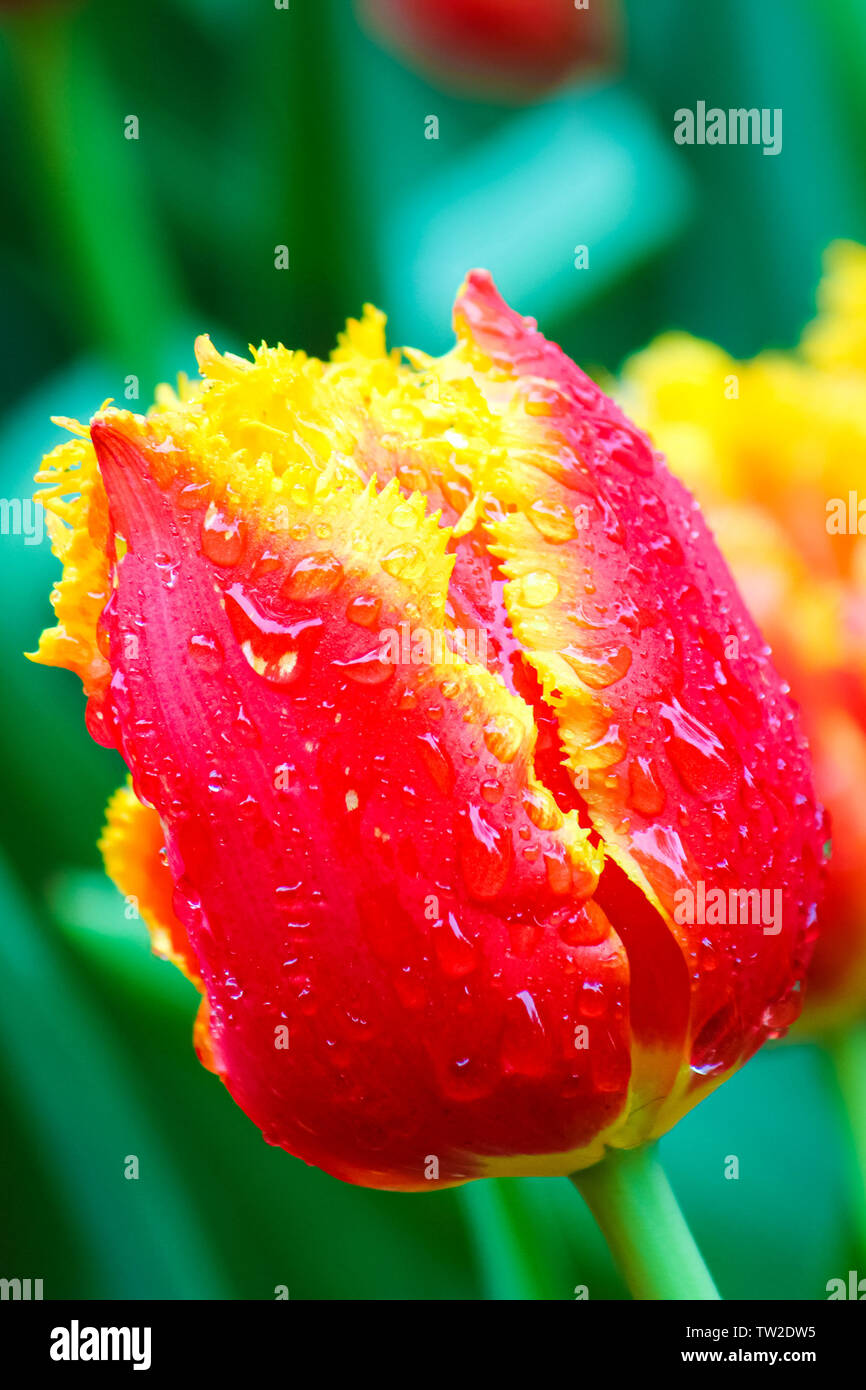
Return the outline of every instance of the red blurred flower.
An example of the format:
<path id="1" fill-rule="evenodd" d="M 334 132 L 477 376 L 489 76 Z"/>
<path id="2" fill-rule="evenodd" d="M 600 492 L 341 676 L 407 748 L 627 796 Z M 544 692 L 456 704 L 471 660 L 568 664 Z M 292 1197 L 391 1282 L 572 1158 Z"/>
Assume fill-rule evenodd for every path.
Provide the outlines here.
<path id="1" fill-rule="evenodd" d="M 593 66 L 610 58 L 615 48 L 616 6 L 594 2 L 578 9 L 572 0 L 362 0 L 361 10 L 373 29 L 410 58 L 448 83 L 528 93 L 550 88 L 577 69 Z"/>
<path id="2" fill-rule="evenodd" d="M 93 737 L 122 751 L 133 781 L 112 803 L 103 845 L 111 876 L 139 901 L 159 950 L 175 959 L 204 990 L 199 1050 L 269 1140 L 351 1182 L 414 1189 L 497 1173 L 568 1172 L 657 1135 L 796 1016 L 821 876 L 823 830 L 794 709 L 691 497 L 613 403 L 564 354 L 503 303 L 486 273 L 472 273 L 456 301 L 457 348 L 441 359 L 387 353 L 379 314 L 351 325 L 330 365 L 264 346 L 248 362 L 197 344 L 203 385 L 163 394 L 147 418 L 106 408 L 41 473 L 64 576 L 54 597 L 59 626 L 43 636 L 38 659 L 82 674 Z M 774 918 L 682 920 L 682 900 L 763 892 L 780 901 Z"/>

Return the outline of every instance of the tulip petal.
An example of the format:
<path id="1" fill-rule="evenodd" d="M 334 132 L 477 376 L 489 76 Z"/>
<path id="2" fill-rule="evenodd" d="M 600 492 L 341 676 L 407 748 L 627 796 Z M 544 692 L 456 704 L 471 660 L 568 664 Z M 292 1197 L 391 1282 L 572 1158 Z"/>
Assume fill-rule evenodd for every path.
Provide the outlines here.
<path id="1" fill-rule="evenodd" d="M 862 673 L 866 666 L 866 538 L 858 533 L 857 508 L 866 440 L 866 393 L 862 387 L 866 249 L 839 242 L 828 249 L 818 294 L 819 316 L 804 332 L 798 352 L 766 352 L 749 361 L 736 361 L 715 346 L 681 333 L 666 333 L 624 366 L 620 391 L 631 413 L 646 424 L 666 452 L 675 473 L 694 491 L 753 616 L 772 647 L 775 662 L 796 693 L 811 751 L 815 784 L 832 822 L 832 858 L 819 919 L 820 932 L 808 971 L 806 1004 L 797 1032 L 823 1031 L 859 1014 L 866 995 L 866 927 L 859 886 L 866 841 L 862 788 L 866 718 Z"/>
<path id="2" fill-rule="evenodd" d="M 285 476 L 273 496 L 239 495 L 237 479 L 218 496 L 212 462 L 181 455 L 151 426 L 121 412 L 105 412 L 91 431 L 122 556 L 113 566 L 114 591 L 102 620 L 109 639 L 112 684 L 105 726 L 114 728 L 138 796 L 159 815 L 176 888 L 175 903 L 207 993 L 215 1063 L 237 1100 L 270 1140 L 352 1181 L 421 1188 L 432 1157 L 444 1183 L 490 1171 L 550 1171 L 600 1140 L 623 1112 L 629 1081 L 627 968 L 623 948 L 603 912 L 590 900 L 602 860 L 574 814 L 563 816 L 531 770 L 535 730 L 531 711 L 492 673 L 447 651 L 442 626 L 449 573 L 448 533 L 391 482 L 381 493 L 355 479 L 337 484 L 324 472 L 301 494 Z M 399 634 L 407 614 L 442 647 L 439 659 L 383 657 L 381 633 Z M 471 1100 L 472 1125 L 460 1117 Z"/>
<path id="3" fill-rule="evenodd" d="M 672 477 L 647 440 L 588 377 L 501 300 L 488 275 L 475 272 L 457 300 L 458 361 L 471 364 L 476 380 L 489 379 L 488 400 L 509 417 L 521 413 L 525 447 L 510 454 L 507 477 L 497 477 L 498 512 L 488 521 L 491 547 L 509 578 L 504 597 L 515 635 L 538 675 L 545 699 L 556 713 L 566 761 L 607 850 L 663 913 L 687 963 L 691 982 L 691 1012 L 683 1087 L 719 1078 L 797 1015 L 797 988 L 812 937 L 821 866 L 822 821 L 810 789 L 808 755 L 792 704 L 690 494 Z M 724 895 L 724 922 L 683 923 L 678 909 L 702 887 Z M 731 904 L 750 920 L 730 925 Z"/>

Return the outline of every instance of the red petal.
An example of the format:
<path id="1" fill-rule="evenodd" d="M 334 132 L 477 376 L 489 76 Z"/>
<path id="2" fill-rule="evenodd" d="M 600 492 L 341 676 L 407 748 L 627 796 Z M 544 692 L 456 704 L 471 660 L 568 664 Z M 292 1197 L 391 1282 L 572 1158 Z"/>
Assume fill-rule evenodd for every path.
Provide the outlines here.
<path id="1" fill-rule="evenodd" d="M 507 509 L 489 523 L 493 549 L 510 578 L 505 600 L 515 633 L 544 686 L 574 775 L 585 769 L 587 784 L 579 793 L 606 845 L 664 911 L 692 981 L 686 1054 L 698 1077 L 719 1077 L 797 1015 L 796 989 L 812 942 L 822 863 L 823 820 L 812 791 L 808 755 L 793 705 L 694 501 L 641 434 L 579 368 L 501 300 L 489 276 L 477 271 L 470 276 L 455 306 L 461 356 L 489 378 L 488 398 L 524 418 L 525 450 L 512 455 L 511 475 L 496 492 Z M 677 924 L 675 908 L 688 909 L 687 893 L 699 914 L 701 887 L 724 893 L 726 923 Z M 647 939 L 623 935 L 630 950 L 634 993 L 644 997 L 652 953 L 631 951 Z M 737 889 L 764 892 L 759 922 L 757 901 L 729 898 Z M 676 1009 L 676 975 L 668 971 L 665 984 Z"/>
<path id="2" fill-rule="evenodd" d="M 620 943 L 600 909 L 586 902 L 593 888 L 592 853 L 531 777 L 534 728 L 529 710 L 481 667 L 383 662 L 377 634 L 399 626 L 414 603 L 417 624 L 440 629 L 447 582 L 446 533 L 420 519 L 413 533 L 389 524 L 401 494 L 319 489 L 270 530 L 267 504 L 238 511 L 231 497 L 194 502 L 205 467 L 163 451 L 141 425 L 119 414 L 92 430 L 115 532 L 127 543 L 104 622 L 110 638 L 114 726 L 137 791 L 160 814 L 178 890 L 176 908 L 194 948 L 208 997 L 216 1063 L 233 1095 L 270 1140 L 342 1177 L 375 1185 L 425 1188 L 432 1155 L 445 1183 L 509 1165 L 518 1172 L 557 1166 L 541 1156 L 593 1145 L 622 1110 L 628 1084 L 627 971 Z"/>

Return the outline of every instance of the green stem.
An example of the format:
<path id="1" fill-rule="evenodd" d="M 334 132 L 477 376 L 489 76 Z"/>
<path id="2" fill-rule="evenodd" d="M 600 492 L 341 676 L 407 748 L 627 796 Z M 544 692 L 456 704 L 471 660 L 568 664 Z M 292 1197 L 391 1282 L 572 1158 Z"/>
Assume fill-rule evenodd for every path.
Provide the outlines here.
<path id="1" fill-rule="evenodd" d="M 860 1251 L 866 1252 L 866 1022 L 860 1021 L 840 1030 L 827 1044 L 833 1065 L 851 1140 L 851 1157 L 849 1162 L 853 1217 Z"/>
<path id="2" fill-rule="evenodd" d="M 695 1243 L 652 1145 L 629 1150 L 610 1150 L 604 1160 L 593 1167 L 571 1174 L 571 1180 L 588 1204 L 635 1299 L 643 1300 L 716 1299 L 720 1297 Z"/>

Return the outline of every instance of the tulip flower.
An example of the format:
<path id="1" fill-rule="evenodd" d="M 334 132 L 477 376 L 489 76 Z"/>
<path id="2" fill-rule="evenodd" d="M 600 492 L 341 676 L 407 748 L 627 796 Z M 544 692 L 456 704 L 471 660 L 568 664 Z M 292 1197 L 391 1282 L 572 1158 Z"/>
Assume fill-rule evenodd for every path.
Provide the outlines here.
<path id="1" fill-rule="evenodd" d="M 373 32 L 444 82 L 470 88 L 533 95 L 567 78 L 576 69 L 595 66 L 607 60 L 615 48 L 616 23 L 612 4 L 576 6 L 573 0 L 362 0 L 359 11 Z"/>
<path id="2" fill-rule="evenodd" d="M 573 362 L 503 302 L 486 272 L 472 272 L 455 302 L 456 346 L 442 358 L 386 349 L 382 316 L 368 307 L 327 363 L 278 347 L 220 356 L 205 336 L 195 345 L 202 381 L 162 390 L 147 417 L 106 406 L 47 459 L 39 477 L 63 574 L 53 597 L 58 625 L 43 635 L 36 659 L 80 674 L 92 737 L 122 753 L 131 778 L 110 805 L 102 845 L 110 876 L 141 908 L 159 952 L 175 961 L 201 989 L 197 1050 L 269 1141 L 351 1183 L 416 1192 L 493 1175 L 572 1174 L 609 1228 L 612 1189 L 598 1174 L 635 1172 L 648 1145 L 796 1018 L 813 938 L 827 836 L 796 711 L 694 501 L 647 439 Z M 684 1232 L 661 1256 L 667 1277 L 632 1271 L 635 1289 L 683 1288 Z M 660 1180 L 642 1169 L 636 1183 L 657 1201 Z M 709 1297 L 707 1277 L 696 1272 L 688 1288 Z"/>

